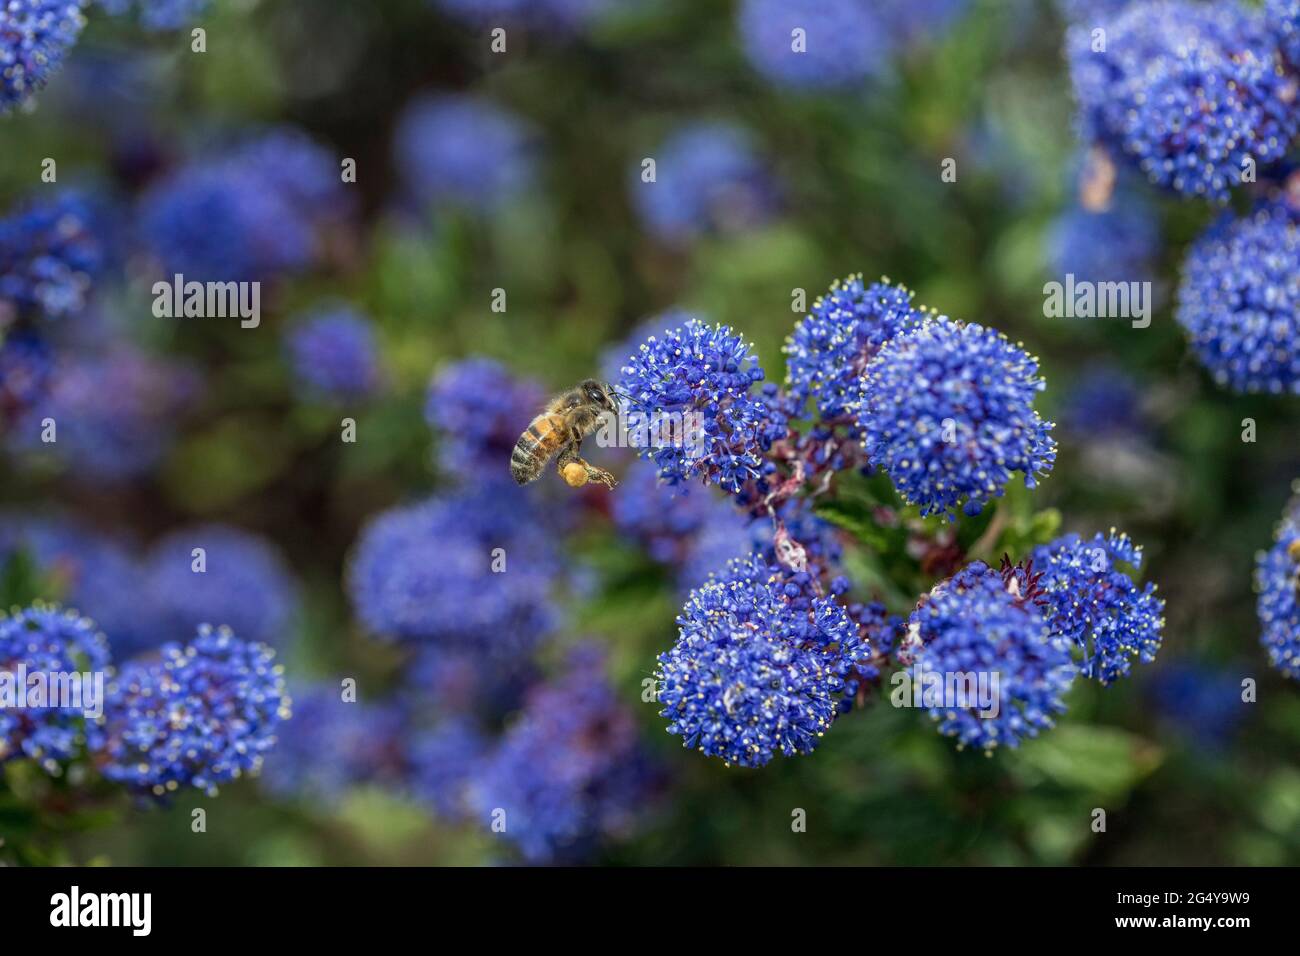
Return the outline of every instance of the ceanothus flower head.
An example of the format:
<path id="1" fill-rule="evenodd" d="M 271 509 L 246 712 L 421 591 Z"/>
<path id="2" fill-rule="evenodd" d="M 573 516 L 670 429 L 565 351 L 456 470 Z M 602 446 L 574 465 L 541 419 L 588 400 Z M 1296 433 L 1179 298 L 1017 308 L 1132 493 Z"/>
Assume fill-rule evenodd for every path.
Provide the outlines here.
<path id="1" fill-rule="evenodd" d="M 367 317 L 346 304 L 332 303 L 315 309 L 300 319 L 288 332 L 285 344 L 296 383 L 305 397 L 344 400 L 364 399 L 378 390 L 382 376 L 373 325 Z"/>
<path id="2" fill-rule="evenodd" d="M 1146 422 L 1143 415 L 1141 389 L 1133 377 L 1119 366 L 1102 364 L 1085 368 L 1069 388 L 1062 403 L 1061 426 L 1073 436 L 1092 438 L 1133 437 L 1142 436 L 1146 430 Z"/>
<path id="3" fill-rule="evenodd" d="M 185 26 L 207 11 L 211 4 L 211 0 L 96 0 L 109 16 L 124 16 L 138 8 L 135 12 L 141 26 L 150 31 L 164 31 L 177 29 Z"/>
<path id="4" fill-rule="evenodd" d="M 487 829 L 498 811 L 505 812 L 505 835 L 529 863 L 581 861 L 589 856 L 605 838 L 621 836 L 634 828 L 638 813 L 657 788 L 656 771 L 639 744 L 636 719 L 606 676 L 603 659 L 586 644 L 574 651 L 560 676 L 534 688 L 517 720 L 510 724 L 498 746 L 484 760 L 467 791 L 471 817 Z"/>
<path id="5" fill-rule="evenodd" d="M 1146 664 L 1154 660 L 1162 640 L 1164 601 L 1155 594 L 1155 584 L 1138 585 L 1118 565 L 1128 565 L 1136 570 L 1142 565 L 1142 550 L 1125 534 L 1111 531 L 1109 535 L 1096 534 L 1090 541 L 1072 533 L 1034 549 L 1029 566 L 1035 576 L 1037 599 L 1054 634 L 1066 637 L 1082 657 L 1080 673 L 1105 685 L 1129 674 L 1134 658 Z"/>
<path id="6" fill-rule="evenodd" d="M 1300 393 L 1300 240 L 1295 216 L 1280 201 L 1259 206 L 1250 215 L 1237 219 L 1225 215 L 1191 246 L 1183 266 L 1175 318 L 1190 335 L 1192 348 L 1218 384 L 1239 392 Z"/>
<path id="7" fill-rule="evenodd" d="M 1150 281 L 1160 242 L 1158 220 L 1152 210 L 1136 196 L 1127 194 L 1113 199 L 1108 209 L 1096 212 L 1077 206 L 1065 212 L 1056 219 L 1048 239 L 1049 265 L 1053 279 L 1064 282 L 1066 275 L 1073 275 L 1076 280 L 1096 283 Z"/>
<path id="8" fill-rule="evenodd" d="M 57 319 L 79 312 L 84 308 L 92 282 L 104 267 L 105 251 L 98 218 L 88 196 L 79 191 L 68 189 L 48 199 L 34 198 L 0 221 L 0 321 L 26 315 Z"/>
<path id="9" fill-rule="evenodd" d="M 215 796 L 219 785 L 260 771 L 266 753 L 274 747 L 279 724 L 290 717 L 291 705 L 281 670 L 270 647 L 238 639 L 229 629 L 204 626 L 187 646 L 171 642 L 160 649 L 160 658 L 127 665 L 108 687 L 104 722 L 92 732 L 92 746 L 98 752 L 104 777 L 143 797 L 164 798 L 186 786 Z"/>
<path id="10" fill-rule="evenodd" d="M 59 67 L 66 52 L 76 41 L 87 20 L 82 12 L 85 0 L 3 0 L 0 4 L 0 116 L 26 103 Z"/>
<path id="11" fill-rule="evenodd" d="M 677 129 L 648 157 L 654 159 L 655 181 L 645 182 L 645 166 L 639 161 L 629 180 L 633 203 L 643 224 L 656 238 L 669 243 L 684 243 L 706 233 L 737 233 L 769 221 L 777 205 L 777 187 L 765 163 L 755 151 L 748 132 L 729 122 L 694 122 Z"/>
<path id="12" fill-rule="evenodd" d="M 335 803 L 352 787 L 373 783 L 395 785 L 402 780 L 405 767 L 404 717 L 396 707 L 386 703 L 371 703 L 344 699 L 339 681 L 291 687 L 292 714 L 279 729 L 275 758 L 267 763 L 261 778 L 262 786 L 275 796 Z"/>
<path id="13" fill-rule="evenodd" d="M 1281 54 L 1289 68 L 1293 71 L 1300 66 L 1300 0 L 1265 0 L 1264 13 L 1265 26 L 1279 46 Z"/>
<path id="14" fill-rule="evenodd" d="M 1268 40 L 1257 12 L 1237 3 L 1210 4 L 1171 0 L 1151 0 L 1136 4 L 1105 23 L 1105 50 L 1095 51 L 1094 24 L 1072 26 L 1067 35 L 1068 56 L 1085 139 L 1105 145 L 1137 166 L 1153 183 L 1182 194 L 1224 202 L 1250 162 L 1263 165 L 1282 158 L 1300 126 L 1295 106 L 1296 80 L 1284 72 L 1275 45 Z"/>
<path id="15" fill-rule="evenodd" d="M 490 740 L 473 721 L 460 717 L 452 717 L 439 722 L 431 728 L 411 734 L 407 746 L 406 759 L 409 765 L 409 789 L 418 800 L 432 808 L 437 815 L 450 821 L 461 822 L 469 813 L 470 794 L 474 783 L 483 774 L 491 749 Z"/>
<path id="16" fill-rule="evenodd" d="M 533 417 L 542 411 L 546 395 L 538 383 L 517 377 L 496 360 L 475 357 L 453 362 L 441 368 L 430 382 L 425 407 L 426 421 L 437 434 L 436 461 L 446 473 L 468 480 L 480 481 L 489 476 L 508 477 L 508 462 L 516 442 Z"/>
<path id="17" fill-rule="evenodd" d="M 798 323 L 783 347 L 787 362 L 787 388 L 797 411 L 802 411 L 811 399 L 821 420 L 832 421 L 846 415 L 858 396 L 858 383 L 866 366 L 884 344 L 899 333 L 918 327 L 926 313 L 912 304 L 912 292 L 900 285 L 892 284 L 885 278 L 868 286 L 859 273 L 834 282 L 827 293 L 817 298 L 810 313 Z"/>
<path id="18" fill-rule="evenodd" d="M 144 561 L 144 605 L 152 622 L 150 643 L 155 645 L 184 638 L 201 625 L 226 626 L 250 640 L 282 647 L 289 643 L 291 625 L 299 604 L 297 583 L 274 544 L 260 535 L 224 524 L 205 524 L 174 530 L 154 543 Z"/>
<path id="19" fill-rule="evenodd" d="M 21 414 L 46 395 L 54 365 L 53 352 L 44 338 L 29 330 L 9 330 L 0 343 L 0 427 Z"/>
<path id="20" fill-rule="evenodd" d="M 1280 524 L 1273 547 L 1258 556 L 1256 566 L 1257 615 L 1261 625 L 1261 641 L 1268 655 L 1270 664 L 1291 679 L 1300 680 L 1300 524 L 1294 513 Z"/>
<path id="21" fill-rule="evenodd" d="M 848 87 L 887 70 L 892 41 L 875 5 L 864 0 L 744 0 L 738 14 L 738 26 L 744 49 L 753 67 L 775 84 L 794 89 L 827 89 Z"/>
<path id="22" fill-rule="evenodd" d="M 1014 472 L 1022 472 L 1026 486 L 1033 488 L 1038 477 L 1050 471 L 1055 458 L 1055 444 L 1049 434 L 1053 424 L 1042 420 L 1032 405 L 1037 394 L 1045 387 L 1034 358 L 994 329 L 937 316 L 887 342 L 868 365 L 860 383 L 860 398 L 855 410 L 868 462 L 886 472 L 905 501 L 922 506 L 922 514 L 949 513 L 963 500 L 966 513 L 975 514 L 991 499 L 1000 496 Z"/>
<path id="23" fill-rule="evenodd" d="M 194 370 L 121 344 L 99 355 L 66 351 L 56 357 L 46 393 L 19 416 L 9 437 L 10 447 L 31 456 L 50 459 L 62 466 L 71 478 L 82 483 L 122 483 L 140 477 L 157 467 L 170 447 L 177 417 L 189 406 L 198 388 Z M 56 441 L 46 441 L 47 419 L 53 419 Z"/>
<path id="24" fill-rule="evenodd" d="M 1022 740 L 1054 726 L 1054 716 L 1066 710 L 1063 697 L 1075 677 L 1068 638 L 1053 634 L 1036 606 L 1020 588 L 1017 577 L 1009 577 L 976 561 L 926 594 L 907 622 L 911 658 L 919 667 L 918 673 L 965 681 L 985 679 L 989 688 L 996 688 L 997 701 L 986 709 L 971 701 L 942 700 L 927 708 L 942 734 L 958 738 L 959 745 L 991 750 L 999 746 L 1017 747 Z"/>
<path id="25" fill-rule="evenodd" d="M 348 590 L 358 618 L 375 635 L 405 642 L 433 642 L 508 658 L 531 649 L 556 621 L 553 595 L 561 571 L 547 533 L 540 527 L 523 491 L 502 486 L 480 488 L 394 508 L 375 517 L 361 532 L 347 571 Z"/>
<path id="26" fill-rule="evenodd" d="M 640 417 L 651 432 L 657 431 L 663 447 L 640 447 L 638 453 L 655 461 L 661 479 L 671 485 L 697 478 L 736 493 L 746 482 L 764 476 L 764 452 L 787 432 L 787 424 L 774 395 L 752 393 L 765 374 L 747 343 L 727 326 L 708 326 L 690 319 L 684 325 L 650 338 L 625 362 L 618 385 L 628 397 L 629 411 Z M 682 423 L 676 434 L 654 424 L 673 420 Z"/>
<path id="27" fill-rule="evenodd" d="M 7 616 L 0 613 L 0 673 L 7 673 L 15 683 L 25 680 L 19 674 L 52 676 L 64 674 L 104 674 L 109 666 L 108 640 L 93 621 L 55 605 L 37 604 Z M 56 706 L 49 699 L 39 702 L 32 697 L 32 683 L 27 683 L 27 707 L 0 706 L 0 768 L 8 761 L 24 758 L 36 760 L 47 772 L 57 773 L 59 761 L 71 759 L 86 740 L 84 707 L 72 709 Z"/>
<path id="28" fill-rule="evenodd" d="M 812 752 L 835 718 L 847 676 L 870 652 L 845 610 L 830 598 L 811 596 L 807 574 L 793 575 L 767 563 L 759 554 L 730 562 L 724 572 L 693 591 L 677 621 L 680 636 L 672 649 L 660 655 L 657 677 L 661 715 L 669 719 L 668 731 L 682 736 L 685 745 L 746 768 L 765 765 L 779 752 L 788 756 Z"/>
<path id="29" fill-rule="evenodd" d="M 534 132 L 523 120 L 488 100 L 468 95 L 421 95 L 406 106 L 398 118 L 394 146 L 395 160 L 400 176 L 415 198 L 425 204 L 452 205 L 485 215 L 497 211 L 526 192 L 535 180 Z"/>

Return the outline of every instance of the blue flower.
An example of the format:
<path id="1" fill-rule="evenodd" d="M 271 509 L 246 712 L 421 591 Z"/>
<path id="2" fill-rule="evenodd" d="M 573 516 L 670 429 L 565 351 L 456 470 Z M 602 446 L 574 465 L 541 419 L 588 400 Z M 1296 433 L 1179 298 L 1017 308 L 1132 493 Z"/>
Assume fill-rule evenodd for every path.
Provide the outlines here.
<path id="1" fill-rule="evenodd" d="M 882 73 L 888 66 L 890 39 L 874 5 L 863 0 L 744 0 L 738 15 L 738 26 L 745 51 L 752 65 L 775 84 L 796 89 L 842 88 L 859 83 L 870 75 Z"/>
<path id="2" fill-rule="evenodd" d="M 286 346 L 297 384 L 306 397 L 345 400 L 366 398 L 377 390 L 382 378 L 373 326 L 369 319 L 346 304 L 331 304 L 313 310 L 292 327 L 286 338 Z"/>
<path id="3" fill-rule="evenodd" d="M 1112 282 L 1151 281 L 1153 266 L 1159 251 L 1159 228 L 1153 212 L 1135 195 L 1127 192 L 1113 198 L 1109 209 L 1095 212 L 1076 206 L 1057 218 L 1048 240 L 1051 276 L 1064 283 L 1066 275 L 1072 274 L 1076 280 L 1097 283 Z"/>
<path id="4" fill-rule="evenodd" d="M 159 659 L 127 665 L 109 687 L 103 726 L 92 732 L 92 743 L 101 756 L 103 776 L 142 796 L 164 798 L 184 787 L 192 787 L 215 796 L 219 785 L 259 771 L 266 753 L 274 747 L 279 724 L 290 717 L 291 705 L 280 666 L 274 663 L 274 652 L 264 645 L 242 641 L 225 628 L 214 629 L 204 626 L 189 645 L 166 644 Z"/>
<path id="5" fill-rule="evenodd" d="M 108 641 L 93 621 L 53 605 L 38 604 L 8 616 L 0 615 L 0 674 L 5 674 L 15 693 L 28 693 L 27 706 L 0 706 L 0 764 L 25 757 L 37 760 L 50 774 L 58 772 L 58 762 L 72 758 L 86 739 L 84 713 L 93 703 L 83 696 L 81 708 L 53 706 L 61 702 L 48 700 L 40 707 L 31 697 L 33 675 L 43 675 L 46 679 L 65 674 L 98 674 L 102 679 L 109 665 Z"/>
<path id="6" fill-rule="evenodd" d="M 605 675 L 603 661 L 586 646 L 575 651 L 560 677 L 534 688 L 517 720 L 509 726 L 495 751 L 488 755 L 468 790 L 471 815 L 487 830 L 499 821 L 505 825 L 499 835 L 514 844 L 528 863 L 577 862 L 586 859 L 605 839 L 623 836 L 634 828 L 639 813 L 657 788 L 656 770 L 639 747 L 636 721 Z"/>
<path id="7" fill-rule="evenodd" d="M 1108 536 L 1099 533 L 1089 540 L 1072 533 L 1034 550 L 1029 567 L 1036 576 L 1044 613 L 1054 634 L 1066 637 L 1082 655 L 1081 673 L 1105 685 L 1129 674 L 1134 657 L 1146 664 L 1154 660 L 1162 639 L 1164 601 L 1155 594 L 1156 587 L 1150 583 L 1140 587 L 1117 565 L 1141 566 L 1142 550 L 1125 535 L 1112 530 Z"/>
<path id="8" fill-rule="evenodd" d="M 1281 202 L 1261 204 L 1251 215 L 1238 219 L 1226 216 L 1208 230 L 1188 251 L 1179 288 L 1176 318 L 1190 336 L 1192 348 L 1218 384 L 1239 392 L 1300 393 L 1300 289 L 1295 278 L 1300 271 L 1300 241 L 1294 216 Z"/>
<path id="9" fill-rule="evenodd" d="M 534 133 L 522 120 L 489 101 L 470 96 L 423 95 L 407 105 L 398 118 L 394 146 L 396 166 L 407 187 L 421 203 L 458 206 L 482 214 L 494 212 L 520 197 L 535 179 Z"/>
<path id="10" fill-rule="evenodd" d="M 1237 3 L 1213 4 L 1155 0 L 1136 4 L 1106 23 L 1105 51 L 1094 52 L 1093 24 L 1075 25 L 1066 36 L 1071 72 L 1085 139 L 1105 145 L 1137 166 L 1152 182 L 1181 194 L 1225 202 L 1230 189 L 1239 183 L 1248 159 L 1260 166 L 1282 158 L 1300 126 L 1294 105 L 1295 81 L 1283 72 L 1275 46 L 1265 36 L 1257 13 Z"/>
<path id="11" fill-rule="evenodd" d="M 442 643 L 508 658 L 531 649 L 555 622 L 554 595 L 560 570 L 547 533 L 540 527 L 526 497 L 515 488 L 481 489 L 394 508 L 377 516 L 362 530 L 347 571 L 348 590 L 358 617 L 375 635 L 403 641 Z"/>
<path id="12" fill-rule="evenodd" d="M 662 447 L 640 447 L 638 452 L 656 462 L 660 478 L 671 485 L 697 478 L 733 492 L 765 473 L 764 452 L 787 431 L 785 419 L 772 395 L 751 393 L 765 375 L 745 341 L 726 326 L 709 327 L 692 320 L 641 345 L 622 370 L 619 386 L 629 397 L 629 410 L 660 435 Z M 656 423 L 672 426 L 674 419 L 680 426 L 675 436 L 668 427 L 656 428 Z"/>
<path id="13" fill-rule="evenodd" d="M 111 16 L 124 16 L 136 6 L 140 24 L 149 30 L 160 31 L 177 29 L 192 22 L 205 12 L 211 4 L 211 0 L 97 0 L 98 4 Z"/>
<path id="14" fill-rule="evenodd" d="M 817 299 L 810 313 L 799 322 L 783 348 L 787 358 L 787 388 L 797 413 L 802 413 L 811 399 L 821 420 L 832 421 L 846 415 L 858 396 L 858 383 L 868 362 L 897 334 L 918 327 L 926 313 L 912 304 L 912 292 L 885 279 L 867 286 L 859 273 L 833 283 L 828 292 Z"/>
<path id="15" fill-rule="evenodd" d="M 177 418 L 191 402 L 197 389 L 194 372 L 127 346 L 118 346 L 102 354 L 63 353 L 57 357 L 47 392 L 17 419 L 9 439 L 10 447 L 34 458 L 47 456 L 63 466 L 71 478 L 83 483 L 122 483 L 142 476 L 156 468 L 170 447 Z M 53 421 L 55 441 L 46 441 L 47 418 Z"/>
<path id="16" fill-rule="evenodd" d="M 441 468 L 448 474 L 477 482 L 493 477 L 508 479 L 510 455 L 516 443 L 534 416 L 542 411 L 546 396 L 538 383 L 515 377 L 499 362 L 482 358 L 470 358 L 444 366 L 430 382 L 425 408 L 425 418 L 438 435 L 436 457 Z"/>
<path id="17" fill-rule="evenodd" d="M 1279 46 L 1282 55 L 1292 73 L 1300 66 L 1300 0 L 1265 0 L 1264 12 L 1265 26 Z"/>
<path id="18" fill-rule="evenodd" d="M 49 199 L 36 199 L 22 206 L 0 222 L 0 320 L 29 314 L 58 319 L 84 309 L 91 285 L 104 265 L 105 251 L 95 211 L 89 198 L 77 190 L 65 190 Z"/>
<path id="19" fill-rule="evenodd" d="M 835 718 L 847 676 L 870 652 L 845 610 L 829 598 L 811 596 L 808 575 L 791 575 L 755 556 L 730 562 L 725 572 L 693 591 L 677 621 L 680 635 L 674 647 L 658 657 L 657 687 L 670 733 L 681 735 L 685 745 L 739 766 L 756 767 L 766 764 L 779 752 L 788 756 L 812 752 Z"/>
<path id="20" fill-rule="evenodd" d="M 273 544 L 254 533 L 226 525 L 206 524 L 175 530 L 153 544 L 144 562 L 144 611 L 152 621 L 150 644 L 179 640 L 201 625 L 225 625 L 250 640 L 284 647 L 291 641 L 290 628 L 298 606 L 298 586 Z"/>
<path id="21" fill-rule="evenodd" d="M 292 689 L 293 713 L 279 729 L 275 756 L 267 762 L 261 780 L 263 787 L 275 796 L 333 803 L 343 797 L 349 789 L 364 784 L 397 785 L 403 778 L 406 765 L 403 714 L 389 703 L 345 702 L 339 682 L 324 682 Z"/>
<path id="22" fill-rule="evenodd" d="M 1229 671 L 1201 664 L 1174 661 L 1153 671 L 1149 683 L 1151 698 L 1157 711 L 1172 731 L 1203 747 L 1216 750 L 1225 747 L 1240 728 L 1252 708 L 1242 699 L 1241 677 Z"/>
<path id="23" fill-rule="evenodd" d="M 1095 438 L 1122 437 L 1140 437 L 1146 432 L 1146 424 L 1142 410 L 1142 396 L 1137 381 L 1119 366 L 1103 364 L 1085 368 L 1069 389 L 1062 404 L 1061 426 L 1075 436 Z"/>
<path id="24" fill-rule="evenodd" d="M 930 591 L 909 618 L 908 643 L 920 674 L 938 675 L 947 689 L 950 679 L 968 687 L 982 678 L 997 697 L 985 708 L 982 701 L 942 699 L 927 708 L 944 735 L 956 737 L 960 745 L 991 750 L 999 746 L 1016 747 L 1024 739 L 1054 726 L 1054 717 L 1066 709 L 1063 697 L 1075 678 L 1068 638 L 1053 634 L 1036 607 L 1013 583 L 1016 578 L 1007 578 L 977 561 Z M 922 694 L 927 689 L 922 677 Z"/>
<path id="25" fill-rule="evenodd" d="M 43 338 L 28 330 L 11 330 L 0 342 L 0 427 L 21 414 L 46 395 L 53 370 L 53 353 Z"/>
<path id="26" fill-rule="evenodd" d="M 1300 524 L 1293 515 L 1280 524 L 1273 547 L 1258 556 L 1255 574 L 1257 597 L 1257 614 L 1261 627 L 1261 641 L 1268 655 L 1270 664 L 1289 678 L 1300 680 Z"/>
<path id="27" fill-rule="evenodd" d="M 84 0 L 6 0 L 0 7 L 0 116 L 27 102 L 33 93 L 45 85 L 49 77 L 58 69 L 66 52 L 76 41 L 86 21 L 82 11 Z"/>
<path id="28" fill-rule="evenodd" d="M 992 498 L 1000 496 L 1014 472 L 1022 472 L 1026 486 L 1034 487 L 1037 477 L 1051 471 L 1056 447 L 1049 433 L 1053 423 L 1043 421 L 1033 407 L 1035 395 L 1044 388 L 1036 360 L 995 330 L 938 316 L 926 319 L 920 327 L 890 339 L 866 368 L 856 413 L 869 463 L 886 471 L 905 500 L 921 506 L 923 514 L 949 513 L 964 499 L 967 514 L 977 513 Z"/>
<path id="29" fill-rule="evenodd" d="M 644 168 L 639 162 L 630 179 L 632 199 L 642 223 L 656 238 L 673 243 L 688 241 L 702 234 L 740 232 L 768 221 L 776 206 L 776 186 L 765 165 L 754 150 L 747 132 L 732 123 L 700 122 L 681 127 L 662 143 L 651 156 L 655 161 L 655 181 L 643 181 Z"/>
<path id="30" fill-rule="evenodd" d="M 142 576 L 139 563 L 128 546 L 112 536 L 95 531 L 62 517 L 46 518 L 9 512 L 0 514 L 0 566 L 20 550 L 25 551 L 44 576 L 62 602 L 93 618 L 110 640 L 113 657 L 120 662 L 148 643 L 151 626 L 150 615 L 141 598 Z"/>
<path id="31" fill-rule="evenodd" d="M 470 813 L 470 796 L 473 783 L 482 776 L 491 748 L 490 739 L 470 720 L 454 717 L 440 722 L 429 729 L 414 733 L 407 745 L 407 760 L 410 766 L 408 786 L 415 797 L 432 808 L 436 814 L 450 821 L 460 822 Z"/>

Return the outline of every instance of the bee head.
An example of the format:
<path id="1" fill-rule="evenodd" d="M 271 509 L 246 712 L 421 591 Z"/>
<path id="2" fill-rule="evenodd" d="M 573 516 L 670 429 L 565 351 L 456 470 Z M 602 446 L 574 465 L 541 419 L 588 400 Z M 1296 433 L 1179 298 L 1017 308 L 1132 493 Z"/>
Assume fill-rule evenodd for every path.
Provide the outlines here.
<path id="1" fill-rule="evenodd" d="M 610 385 L 601 383 L 593 379 L 589 379 L 582 382 L 580 387 L 584 397 L 588 402 L 610 411 L 616 411 L 616 404 L 612 387 Z"/>

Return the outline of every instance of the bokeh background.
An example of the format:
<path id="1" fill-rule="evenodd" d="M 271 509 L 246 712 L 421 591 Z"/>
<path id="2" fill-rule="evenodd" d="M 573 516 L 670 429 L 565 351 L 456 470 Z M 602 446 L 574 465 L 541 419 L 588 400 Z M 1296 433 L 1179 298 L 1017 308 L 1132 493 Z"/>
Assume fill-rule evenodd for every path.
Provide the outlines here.
<path id="1" fill-rule="evenodd" d="M 0 211 L 76 189 L 82 225 L 104 249 L 90 286 L 42 331 L 55 377 L 36 409 L 58 409 L 58 453 L 34 440 L 24 413 L 7 422 L 2 475 L 5 602 L 62 598 L 99 620 L 120 654 L 144 653 L 207 618 L 279 648 L 296 706 L 262 777 L 150 809 L 76 800 L 9 767 L 0 786 L 0 833 L 30 861 L 190 864 L 1283 864 L 1300 862 L 1300 697 L 1260 651 L 1251 574 L 1300 472 L 1294 399 L 1229 395 L 1199 369 L 1171 315 L 1181 256 L 1216 212 L 1121 179 L 1110 215 L 1079 207 L 1080 148 L 1062 50 L 1066 15 L 1046 0 L 883 2 L 865 50 L 851 41 L 813 77 L 786 74 L 753 51 L 764 5 L 694 0 L 532 3 L 485 22 L 452 0 L 218 0 L 182 26 L 158 30 L 100 7 L 33 109 L 0 119 Z M 564 489 L 552 473 L 526 495 L 502 484 L 509 447 L 544 394 L 618 365 L 619 348 L 652 317 L 680 310 L 742 331 L 775 381 L 797 289 L 811 302 L 832 280 L 854 272 L 900 280 L 942 313 L 996 326 L 1040 357 L 1061 456 L 1031 504 L 1086 535 L 1118 525 L 1142 543 L 1168 609 L 1160 658 L 1114 688 L 1076 685 L 1060 727 L 1012 753 L 958 753 L 920 714 L 878 705 L 840 720 L 814 754 L 743 771 L 683 749 L 642 694 L 687 588 L 742 547 L 748 533 L 708 494 L 670 501 L 619 453 L 593 448 L 589 458 L 626 478 L 616 491 Z M 1151 326 L 1043 317 L 1043 283 L 1066 273 L 1153 281 L 1159 303 Z M 263 280 L 261 324 L 154 317 L 150 283 L 173 270 Z M 546 622 L 520 627 L 496 611 L 513 598 L 455 571 L 457 536 L 518 543 L 519 578 L 546 592 Z M 396 640 L 372 633 L 363 592 L 400 577 L 420 615 L 460 623 L 461 644 Z M 508 788 L 538 821 L 531 840 L 496 835 L 464 801 L 479 774 Z M 375 582 L 349 585 L 349 570 L 377 515 L 407 537 L 400 570 L 374 557 Z M 883 580 L 870 546 L 844 539 L 848 569 L 865 596 Z M 200 587 L 187 572 L 194 541 L 223 556 Z M 639 181 L 644 158 L 656 158 L 657 192 Z M 339 707 L 342 679 L 357 681 L 359 703 Z M 208 809 L 208 834 L 191 833 L 191 809 Z M 58 158 L 58 184 L 39 181 L 44 158 Z M 192 53 L 190 26 L 206 29 L 206 53 Z M 1258 702 L 1242 704 L 1241 679 L 1257 681 Z M 491 50 L 496 22 L 507 26 L 505 53 Z M 356 183 L 339 182 L 343 159 L 355 159 Z M 793 809 L 807 810 L 807 832 L 791 832 Z M 1107 832 L 1090 829 L 1095 807 L 1107 809 Z M 341 419 L 355 419 L 356 442 L 341 441 Z M 899 612 L 915 596 L 884 594 Z"/>

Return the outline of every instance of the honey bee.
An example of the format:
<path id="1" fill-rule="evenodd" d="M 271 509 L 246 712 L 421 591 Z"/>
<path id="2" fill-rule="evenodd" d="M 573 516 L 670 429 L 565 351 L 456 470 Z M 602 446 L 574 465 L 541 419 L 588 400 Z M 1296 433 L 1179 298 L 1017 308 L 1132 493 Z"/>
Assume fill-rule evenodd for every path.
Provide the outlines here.
<path id="1" fill-rule="evenodd" d="M 593 480 L 613 489 L 617 482 L 613 475 L 584 461 L 578 454 L 582 440 L 596 428 L 605 412 L 617 412 L 616 392 L 610 385 L 587 379 L 555 398 L 530 424 L 518 440 L 511 455 L 511 474 L 521 486 L 537 479 L 548 460 L 558 454 L 557 469 L 568 484 L 576 488 Z"/>

